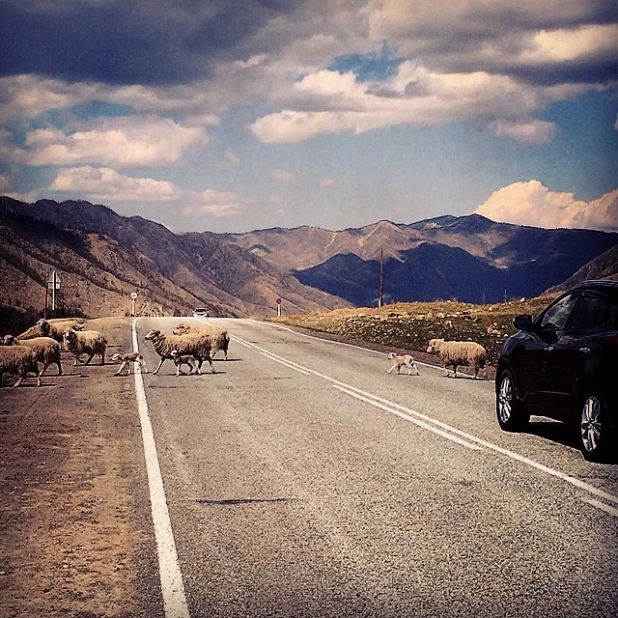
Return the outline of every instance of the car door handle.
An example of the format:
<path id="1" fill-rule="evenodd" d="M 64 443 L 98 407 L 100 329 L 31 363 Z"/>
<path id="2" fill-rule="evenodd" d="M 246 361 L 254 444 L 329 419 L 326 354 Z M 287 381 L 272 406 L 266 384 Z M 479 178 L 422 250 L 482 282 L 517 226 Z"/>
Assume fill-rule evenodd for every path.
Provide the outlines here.
<path id="1" fill-rule="evenodd" d="M 579 347 L 579 352 L 581 352 L 583 354 L 589 354 L 591 350 L 587 347 L 581 347 L 580 349 Z"/>

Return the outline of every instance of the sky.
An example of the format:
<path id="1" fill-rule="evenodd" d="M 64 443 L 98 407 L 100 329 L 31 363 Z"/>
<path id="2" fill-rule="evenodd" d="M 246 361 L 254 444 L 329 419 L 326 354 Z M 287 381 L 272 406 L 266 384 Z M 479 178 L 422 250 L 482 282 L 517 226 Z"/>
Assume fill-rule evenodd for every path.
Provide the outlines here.
<path id="1" fill-rule="evenodd" d="M 550 228 L 571 227 L 618 231 L 618 2 L 609 0 L 220 0 L 0 0 L 0 193 L 32 203 L 39 199 L 83 200 L 106 205 L 124 216 L 138 215 L 161 223 L 174 232 L 205 231 L 237 233 L 276 227 L 315 226 L 331 230 L 358 228 L 384 219 L 404 224 L 442 215 L 478 213 L 495 220 Z"/>

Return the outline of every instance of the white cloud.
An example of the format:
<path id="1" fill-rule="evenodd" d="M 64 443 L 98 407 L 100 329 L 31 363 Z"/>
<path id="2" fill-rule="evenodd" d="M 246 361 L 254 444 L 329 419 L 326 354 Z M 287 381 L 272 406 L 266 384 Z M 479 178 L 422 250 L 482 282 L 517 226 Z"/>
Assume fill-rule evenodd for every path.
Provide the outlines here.
<path id="1" fill-rule="evenodd" d="M 293 173 L 285 170 L 274 168 L 270 170 L 271 176 L 276 180 L 281 183 L 288 183 L 295 179 L 296 175 Z"/>
<path id="2" fill-rule="evenodd" d="M 537 120 L 514 122 L 502 120 L 489 123 L 488 128 L 497 135 L 510 137 L 517 141 L 533 145 L 538 145 L 548 143 L 554 140 L 556 133 L 556 126 L 554 123 Z"/>
<path id="3" fill-rule="evenodd" d="M 87 199 L 105 200 L 107 202 L 135 201 L 140 202 L 167 202 L 183 206 L 182 214 L 186 217 L 209 215 L 219 217 L 235 215 L 247 205 L 236 193 L 209 189 L 201 191 L 183 190 L 170 182 L 147 178 L 139 178 L 122 175 L 109 168 L 96 168 L 88 166 L 60 170 L 50 185 L 52 191 L 76 193 Z"/>
<path id="4" fill-rule="evenodd" d="M 233 153 L 234 152 L 228 150 L 225 154 L 226 159 L 227 159 L 235 165 L 239 163 L 240 161 L 239 157 Z"/>
<path id="5" fill-rule="evenodd" d="M 529 143 L 544 143 L 553 137 L 552 124 L 530 119 L 530 115 L 550 101 L 568 95 L 565 91 L 550 87 L 543 89 L 522 86 L 509 77 L 482 72 L 442 74 L 432 72 L 416 63 L 404 62 L 392 78 L 379 84 L 358 81 L 352 73 L 342 75 L 334 71 L 323 70 L 304 78 L 295 84 L 295 109 L 288 109 L 258 118 L 250 128 L 259 139 L 267 143 L 294 143 L 322 134 L 342 132 L 360 133 L 383 127 L 402 124 L 421 126 L 444 124 L 477 117 L 486 118 L 499 134 Z"/>
<path id="6" fill-rule="evenodd" d="M 576 199 L 572 193 L 549 191 L 538 179 L 525 182 L 516 182 L 495 192 L 473 212 L 496 221 L 500 221 L 545 228 L 580 228 L 618 231 L 618 189 L 608 193 L 596 200 L 589 202 Z"/>
<path id="7" fill-rule="evenodd" d="M 183 216 L 188 217 L 207 215 L 218 217 L 224 217 L 234 215 L 244 209 L 245 205 L 236 193 L 230 192 L 226 192 L 215 190 L 206 190 L 198 192 L 184 192 L 185 199 L 191 203 L 182 210 Z"/>
<path id="8" fill-rule="evenodd" d="M 13 178 L 8 174 L 4 174 L 0 173 L 0 190 L 4 195 L 6 191 L 11 189 L 13 185 Z"/>
<path id="9" fill-rule="evenodd" d="M 109 168 L 97 168 L 89 166 L 61 169 L 50 184 L 51 191 L 72 192 L 88 196 L 87 200 L 92 199 L 112 201 L 153 201 L 176 200 L 182 196 L 182 192 L 171 183 L 148 178 L 138 178 L 122 175 Z"/>
<path id="10" fill-rule="evenodd" d="M 146 167 L 172 165 L 178 163 L 187 150 L 198 143 L 205 143 L 206 139 L 202 129 L 184 127 L 168 119 L 149 117 L 117 117 L 97 120 L 88 128 L 67 134 L 57 129 L 40 129 L 29 132 L 26 137 L 26 146 L 30 148 L 28 163 L 35 166 L 48 165 L 64 165 L 99 164 L 118 168 L 136 166 Z"/>

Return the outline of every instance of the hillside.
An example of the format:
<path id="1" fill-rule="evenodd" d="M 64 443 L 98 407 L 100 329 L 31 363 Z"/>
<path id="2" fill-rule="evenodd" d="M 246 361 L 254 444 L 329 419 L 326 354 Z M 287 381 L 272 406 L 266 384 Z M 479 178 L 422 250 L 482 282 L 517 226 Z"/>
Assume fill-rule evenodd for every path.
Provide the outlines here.
<path id="1" fill-rule="evenodd" d="M 274 264 L 285 265 L 302 283 L 341 297 L 358 306 L 375 306 L 380 292 L 380 259 L 383 264 L 384 302 L 427 301 L 441 299 L 454 299 L 467 302 L 499 302 L 505 298 L 534 297 L 563 282 L 600 254 L 618 245 L 618 234 L 576 229 L 543 229 L 495 222 L 476 214 L 461 217 L 445 216 L 405 225 L 384 221 L 362 228 L 331 232 L 315 228 L 273 229 L 222 237 Z"/>
<path id="2" fill-rule="evenodd" d="M 3 196 L 0 203 L 0 298 L 5 305 L 41 311 L 45 301 L 45 283 L 52 270 L 56 270 L 62 281 L 58 296 L 59 312 L 92 317 L 127 315 L 131 309 L 130 292 L 137 292 L 136 311 L 139 315 L 186 315 L 196 306 L 205 306 L 215 316 L 265 316 L 276 312 L 275 300 L 280 296 L 287 311 L 317 311 L 346 306 L 345 301 L 303 285 L 291 275 L 283 274 L 270 264 L 234 245 L 200 234 L 175 235 L 163 226 L 139 217 L 123 217 L 106 207 L 85 202 L 58 203 L 46 200 L 29 205 Z"/>

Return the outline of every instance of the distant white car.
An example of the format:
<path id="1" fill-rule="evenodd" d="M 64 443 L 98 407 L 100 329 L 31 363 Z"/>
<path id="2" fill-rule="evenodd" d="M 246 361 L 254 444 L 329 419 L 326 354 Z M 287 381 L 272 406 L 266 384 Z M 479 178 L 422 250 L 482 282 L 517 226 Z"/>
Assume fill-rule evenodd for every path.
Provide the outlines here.
<path id="1" fill-rule="evenodd" d="M 202 307 L 197 307 L 193 312 L 193 317 L 207 317 L 208 315 L 208 311 L 206 308 Z"/>

